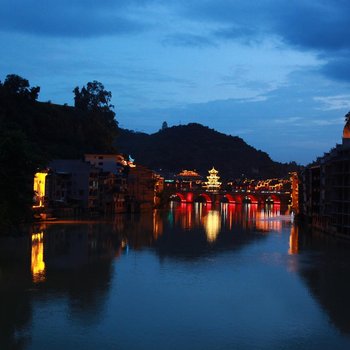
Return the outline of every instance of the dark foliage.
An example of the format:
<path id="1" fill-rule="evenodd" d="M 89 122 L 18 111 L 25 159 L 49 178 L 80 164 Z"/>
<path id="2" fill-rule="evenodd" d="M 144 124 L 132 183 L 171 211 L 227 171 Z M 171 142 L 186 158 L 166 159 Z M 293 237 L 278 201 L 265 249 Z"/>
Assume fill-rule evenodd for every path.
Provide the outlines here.
<path id="1" fill-rule="evenodd" d="M 34 101 L 37 100 L 40 91 L 40 87 L 34 87 L 30 88 L 29 81 L 19 76 L 14 74 L 9 74 L 2 85 L 2 94 L 10 98 L 17 95 L 17 98 Z"/>
<path id="2" fill-rule="evenodd" d="M 204 175 L 213 166 L 220 171 L 220 176 L 227 180 L 242 177 L 259 178 L 282 177 L 287 176 L 289 171 L 297 169 L 296 163 L 284 164 L 272 161 L 267 153 L 257 150 L 245 143 L 243 139 L 227 135 L 196 123 L 192 123 L 184 126 L 175 126 L 163 129 L 151 135 L 121 129 L 117 141 L 119 149 L 123 152 L 131 155 L 136 161 L 156 170 L 160 168 L 175 172 L 185 169 L 195 169 Z"/>
<path id="3" fill-rule="evenodd" d="M 0 135 L 0 188 L 1 192 L 0 209 L 0 218 L 1 222 L 0 227 L 10 228 L 19 221 L 27 220 L 30 216 L 30 208 L 32 203 L 33 193 L 33 176 L 36 165 L 40 163 L 34 152 L 33 145 L 29 143 L 24 133 L 18 130 L 1 130 Z"/>
<path id="4" fill-rule="evenodd" d="M 73 90 L 74 94 L 75 107 L 81 110 L 86 111 L 95 111 L 102 112 L 100 111 L 111 113 L 111 108 L 115 107 L 110 103 L 112 96 L 110 91 L 106 91 L 102 83 L 95 81 L 88 83 L 80 89 L 77 87 Z"/>
<path id="5" fill-rule="evenodd" d="M 89 152 L 98 152 L 99 149 L 109 152 L 115 151 L 112 146 L 115 137 L 117 133 L 118 124 L 115 119 L 115 114 L 112 109 L 114 106 L 110 103 L 112 97 L 111 92 L 105 90 L 103 84 L 96 81 L 93 81 L 84 86 L 80 90 L 77 86 L 73 91 L 75 96 L 74 98 L 75 104 L 75 111 L 83 115 L 84 115 L 84 135 L 87 141 L 89 139 L 91 151 L 88 147 Z"/>
<path id="6" fill-rule="evenodd" d="M 50 103 L 43 103 L 36 101 L 40 88 L 35 86 L 31 88 L 27 80 L 15 75 L 8 75 L 4 83 L 0 83 L 0 190 L 2 195 L 0 199 L 0 225 L 6 226 L 26 220 L 33 196 L 33 176 L 36 170 L 46 165 L 49 160 L 56 158 L 80 158 L 85 153 L 107 153 L 116 151 L 113 145 L 113 141 L 117 134 L 117 123 L 109 102 L 111 97 L 110 92 L 104 91 L 102 83 L 94 82 L 90 97 L 94 102 L 88 102 L 89 95 L 84 97 L 90 107 L 86 109 L 57 105 Z M 96 92 L 100 95 L 101 101 L 92 94 Z"/>

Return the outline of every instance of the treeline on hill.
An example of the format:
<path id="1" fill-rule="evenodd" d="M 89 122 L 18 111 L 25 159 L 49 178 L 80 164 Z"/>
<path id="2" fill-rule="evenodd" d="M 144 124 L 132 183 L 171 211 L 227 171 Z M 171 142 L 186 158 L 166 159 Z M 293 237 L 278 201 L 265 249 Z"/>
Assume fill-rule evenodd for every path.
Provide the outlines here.
<path id="1" fill-rule="evenodd" d="M 249 145 L 241 138 L 224 134 L 197 123 L 170 127 L 163 123 L 162 129 L 151 135 L 123 129 L 119 130 L 117 141 L 119 151 L 132 156 L 135 160 L 153 169 L 160 169 L 177 172 L 183 169 L 197 170 L 203 175 L 207 175 L 208 170 L 214 166 L 225 181 L 243 177 L 254 178 L 263 178 L 284 177 L 288 176 L 288 172 L 297 170 L 299 166 L 294 162 L 286 164 L 272 161 L 267 153 L 257 150 Z"/>
<path id="2" fill-rule="evenodd" d="M 111 104 L 111 93 L 105 90 L 103 85 L 96 81 L 90 82 L 81 88 L 77 87 L 73 90 L 75 107 L 38 102 L 40 87 L 30 87 L 29 81 L 17 75 L 8 75 L 4 82 L 0 82 L 0 188 L 1 192 L 0 201 L 0 226 L 3 230 L 28 219 L 33 196 L 33 177 L 38 168 L 45 166 L 53 158 L 79 158 L 85 153 L 107 153 L 116 151 L 113 142 L 117 134 L 118 126 Z"/>

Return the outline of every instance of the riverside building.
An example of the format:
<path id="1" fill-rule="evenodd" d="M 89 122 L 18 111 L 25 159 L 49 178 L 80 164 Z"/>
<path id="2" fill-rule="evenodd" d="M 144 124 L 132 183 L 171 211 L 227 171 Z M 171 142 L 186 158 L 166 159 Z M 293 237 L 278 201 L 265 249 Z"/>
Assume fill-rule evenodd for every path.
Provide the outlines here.
<path id="1" fill-rule="evenodd" d="M 303 185 L 302 212 L 307 219 L 313 229 L 341 238 L 350 239 L 350 122 L 348 117 L 343 132 L 342 144 L 338 144 L 332 149 L 306 168 L 303 175 Z"/>

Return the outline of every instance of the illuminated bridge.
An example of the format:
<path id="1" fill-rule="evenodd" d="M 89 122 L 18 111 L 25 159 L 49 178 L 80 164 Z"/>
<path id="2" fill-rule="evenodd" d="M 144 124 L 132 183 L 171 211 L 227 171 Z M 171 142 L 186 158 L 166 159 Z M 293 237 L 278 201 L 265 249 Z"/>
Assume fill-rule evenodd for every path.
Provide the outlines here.
<path id="1" fill-rule="evenodd" d="M 178 200 L 184 203 L 204 202 L 209 203 L 217 203 L 224 202 L 232 204 L 240 204 L 244 203 L 259 204 L 273 203 L 274 204 L 289 204 L 291 197 L 290 192 L 262 191 L 242 191 L 238 190 L 230 192 L 220 191 L 215 193 L 209 192 L 202 190 L 195 190 L 193 191 L 174 191 L 170 196 L 170 200 Z"/>

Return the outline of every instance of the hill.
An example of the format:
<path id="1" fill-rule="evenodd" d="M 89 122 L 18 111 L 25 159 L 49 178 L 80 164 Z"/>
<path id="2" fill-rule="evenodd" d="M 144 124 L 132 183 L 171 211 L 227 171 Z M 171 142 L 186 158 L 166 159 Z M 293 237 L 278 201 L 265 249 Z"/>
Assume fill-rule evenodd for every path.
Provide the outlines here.
<path id="1" fill-rule="evenodd" d="M 285 164 L 273 161 L 268 154 L 249 145 L 239 137 L 224 134 L 197 123 L 191 123 L 187 125 L 175 126 L 163 129 L 153 134 L 141 133 L 119 128 L 117 143 L 119 152 L 131 155 L 137 162 L 155 170 L 159 169 L 177 172 L 183 169 L 195 169 L 203 175 L 213 166 L 220 171 L 220 175 L 227 180 L 242 177 L 257 178 L 282 177 L 287 176 L 288 172 L 297 169 L 296 163 Z"/>

